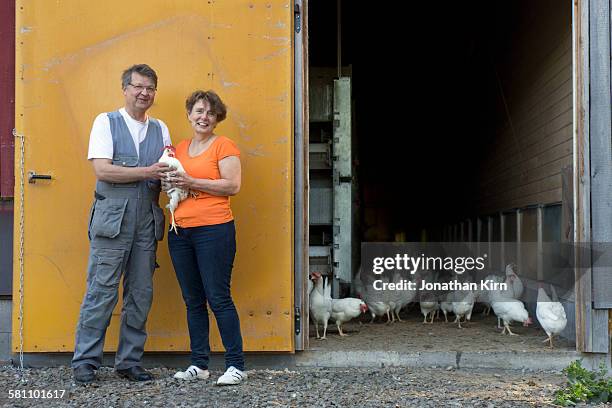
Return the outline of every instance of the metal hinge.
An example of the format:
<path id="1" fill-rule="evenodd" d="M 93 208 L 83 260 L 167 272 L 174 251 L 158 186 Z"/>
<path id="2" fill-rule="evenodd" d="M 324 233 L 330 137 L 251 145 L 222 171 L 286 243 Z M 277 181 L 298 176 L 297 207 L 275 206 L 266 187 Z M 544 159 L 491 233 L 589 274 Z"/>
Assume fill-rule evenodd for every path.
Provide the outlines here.
<path id="1" fill-rule="evenodd" d="M 294 15 L 294 21 L 295 31 L 296 33 L 300 33 L 301 29 L 301 15 L 300 8 L 299 4 L 295 4 Z"/>
<path id="2" fill-rule="evenodd" d="M 295 334 L 298 335 L 301 333 L 301 311 L 300 307 L 295 307 Z"/>

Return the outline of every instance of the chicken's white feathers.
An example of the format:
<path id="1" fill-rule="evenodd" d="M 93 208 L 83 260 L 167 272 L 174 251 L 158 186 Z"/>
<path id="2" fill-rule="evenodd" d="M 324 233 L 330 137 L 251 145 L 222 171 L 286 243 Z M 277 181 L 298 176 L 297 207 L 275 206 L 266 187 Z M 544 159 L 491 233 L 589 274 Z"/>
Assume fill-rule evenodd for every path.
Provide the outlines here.
<path id="1" fill-rule="evenodd" d="M 173 187 L 165 191 L 169 198 L 169 202 L 165 208 L 168 208 L 171 214 L 171 227 L 177 234 L 177 231 L 174 213 L 180 202 L 187 198 L 189 194 L 189 191 L 178 187 Z M 168 164 L 174 171 L 185 172 L 184 168 L 179 160 L 174 155 L 174 148 L 171 146 L 166 146 L 160 159 L 159 162 Z"/>
<path id="2" fill-rule="evenodd" d="M 559 302 L 552 301 L 548 296 L 543 288 L 539 288 L 536 309 L 536 315 L 540 324 L 546 333 L 550 336 L 558 334 L 567 326 L 567 319 L 565 311 L 562 304 Z"/>

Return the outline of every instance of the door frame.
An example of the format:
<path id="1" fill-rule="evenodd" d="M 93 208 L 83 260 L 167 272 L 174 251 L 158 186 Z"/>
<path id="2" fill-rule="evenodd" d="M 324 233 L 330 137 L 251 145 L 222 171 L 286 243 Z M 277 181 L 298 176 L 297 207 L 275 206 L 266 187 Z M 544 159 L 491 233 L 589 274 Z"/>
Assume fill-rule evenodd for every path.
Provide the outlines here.
<path id="1" fill-rule="evenodd" d="M 591 172 L 592 165 L 599 165 L 592 156 L 591 144 L 595 143 L 600 144 L 604 138 L 610 138 L 610 16 L 610 0 L 574 0 L 573 5 L 572 23 L 573 55 L 573 125 L 574 153 L 573 162 L 574 208 L 573 239 L 576 244 L 598 241 L 605 235 L 609 235 L 609 231 L 600 231 L 599 225 L 610 220 L 610 211 L 593 211 L 601 192 L 601 182 L 597 181 L 593 184 L 594 176 Z M 610 354 L 608 322 L 609 310 L 595 308 L 593 292 L 593 269 L 576 269 L 575 290 L 576 331 L 576 349 L 581 352 Z M 591 259 L 580 259 L 580 251 L 576 251 L 576 265 L 591 264 Z"/>
<path id="2" fill-rule="evenodd" d="M 308 0 L 296 0 L 294 4 L 294 111 L 295 148 L 294 153 L 294 187 L 295 197 L 294 220 L 294 292 L 295 350 L 307 350 L 309 346 L 309 320 L 308 291 L 309 251 L 309 140 L 309 120 L 308 57 Z"/>

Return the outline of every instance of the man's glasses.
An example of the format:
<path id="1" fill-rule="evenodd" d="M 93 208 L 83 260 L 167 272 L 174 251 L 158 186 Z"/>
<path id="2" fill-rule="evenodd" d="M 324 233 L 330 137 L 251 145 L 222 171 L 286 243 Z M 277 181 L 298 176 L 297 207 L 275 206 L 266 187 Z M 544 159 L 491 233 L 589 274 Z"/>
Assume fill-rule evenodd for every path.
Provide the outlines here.
<path id="1" fill-rule="evenodd" d="M 143 92 L 145 90 L 148 92 L 146 93 L 152 94 L 156 92 L 156 88 L 152 86 L 135 85 L 131 83 L 129 83 L 127 84 L 131 86 L 139 93 Z"/>

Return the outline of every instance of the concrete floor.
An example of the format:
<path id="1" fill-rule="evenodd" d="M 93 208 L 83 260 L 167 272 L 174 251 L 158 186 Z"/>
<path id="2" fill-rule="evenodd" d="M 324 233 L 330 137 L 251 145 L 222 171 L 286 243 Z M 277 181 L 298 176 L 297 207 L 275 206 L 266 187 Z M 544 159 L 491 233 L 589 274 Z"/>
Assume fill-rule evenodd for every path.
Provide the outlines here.
<path id="1" fill-rule="evenodd" d="M 449 315 L 449 323 L 445 323 L 443 315 L 432 324 L 422 324 L 423 316 L 414 307 L 410 312 L 401 314 L 402 322 L 387 324 L 378 318 L 371 325 L 368 318 L 362 317 L 361 321 L 353 320 L 343 326 L 343 331 L 349 334 L 349 337 L 340 337 L 334 323 L 330 323 L 327 334 L 327 340 L 316 340 L 314 324 L 310 323 L 310 350 L 340 351 L 355 350 L 374 350 L 404 352 L 420 352 L 427 351 L 446 352 L 450 351 L 473 352 L 532 352 L 547 353 L 563 351 L 575 351 L 575 345 L 565 339 L 554 338 L 554 350 L 548 348 L 548 343 L 542 343 L 548 337 L 536 324 L 527 328 L 515 322 L 510 329 L 519 336 L 500 335 L 501 330 L 496 328 L 496 319 L 494 315 L 483 316 L 479 313 L 473 314 L 471 323 L 462 323 L 463 329 L 459 329 L 456 323 L 450 323 L 455 317 Z"/>
<path id="2" fill-rule="evenodd" d="M 350 337 L 340 337 L 334 324 L 329 325 L 326 340 L 315 340 L 314 324 L 310 324 L 310 349 L 296 355 L 296 365 L 307 367 L 415 367 L 456 369 L 463 368 L 479 368 L 526 370 L 552 370 L 559 371 L 578 358 L 583 358 L 588 367 L 595 367 L 601 362 L 592 356 L 576 352 L 573 344 L 565 339 L 555 339 L 555 348 L 551 350 L 543 340 L 547 337 L 542 329 L 536 326 L 527 328 L 515 323 L 511 330 L 519 336 L 501 335 L 493 315 L 483 316 L 479 313 L 473 315 L 471 323 L 463 324 L 464 329 L 459 329 L 456 324 L 444 322 L 444 318 L 435 320 L 433 324 L 422 324 L 423 317 L 414 309 L 408 313 L 402 313 L 401 318 L 405 321 L 387 324 L 378 319 L 372 325 L 364 315 L 361 323 L 356 320 L 342 326 Z"/>

